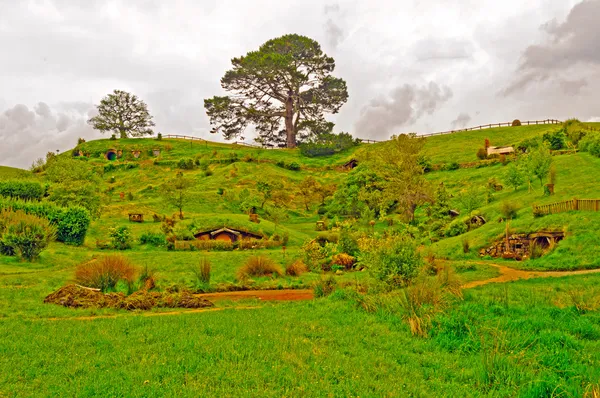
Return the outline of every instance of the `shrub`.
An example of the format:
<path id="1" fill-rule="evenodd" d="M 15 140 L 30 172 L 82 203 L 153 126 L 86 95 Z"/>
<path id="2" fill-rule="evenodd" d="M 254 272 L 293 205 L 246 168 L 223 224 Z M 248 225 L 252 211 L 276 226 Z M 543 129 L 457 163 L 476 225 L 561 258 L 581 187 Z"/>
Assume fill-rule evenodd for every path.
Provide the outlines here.
<path id="1" fill-rule="evenodd" d="M 10 255 L 19 254 L 23 260 L 31 261 L 39 257 L 39 255 L 55 237 L 55 229 L 47 219 L 41 218 L 27 213 L 21 210 L 15 211 L 3 210 L 0 214 L 0 250 L 3 254 Z"/>
<path id="2" fill-rule="evenodd" d="M 511 127 L 521 126 L 521 123 L 519 119 L 515 119 L 515 121 L 514 119 L 511 125 L 513 126 Z"/>
<path id="3" fill-rule="evenodd" d="M 339 240 L 339 234 L 334 232 L 320 232 L 315 240 L 319 245 L 323 246 L 328 243 L 337 243 Z"/>
<path id="4" fill-rule="evenodd" d="M 291 163 L 286 165 L 286 168 L 293 171 L 299 171 L 301 168 L 300 164 L 296 163 L 297 162 L 293 162 Z"/>
<path id="5" fill-rule="evenodd" d="M 482 147 L 483 148 L 479 148 L 477 152 L 477 156 L 480 160 L 484 160 L 487 159 L 488 155 L 487 156 L 487 151 L 486 149 Z"/>
<path id="6" fill-rule="evenodd" d="M 177 165 L 179 169 L 190 170 L 194 169 L 195 167 L 194 160 L 189 158 L 185 159 L 181 159 L 179 160 Z"/>
<path id="7" fill-rule="evenodd" d="M 359 140 L 355 139 L 348 133 L 333 134 L 329 133 L 318 134 L 317 137 L 309 141 L 300 144 L 299 147 L 302 155 L 309 157 L 328 156 L 347 149 L 359 144 Z"/>
<path id="8" fill-rule="evenodd" d="M 145 244 L 150 245 L 156 247 L 161 247 L 166 245 L 166 237 L 164 234 L 160 233 L 144 233 L 140 236 L 139 241 L 140 239 L 140 244 Z"/>
<path id="9" fill-rule="evenodd" d="M 125 250 L 131 248 L 131 235 L 128 227 L 124 226 L 119 226 L 121 227 L 116 227 L 110 228 L 110 232 L 109 235 L 111 239 L 111 245 L 113 249 L 120 250 Z"/>
<path id="10" fill-rule="evenodd" d="M 352 256 L 356 256 L 359 252 L 358 242 L 346 228 L 343 228 L 339 235 L 338 244 L 338 248 L 340 252 L 346 253 Z"/>
<path id="11" fill-rule="evenodd" d="M 422 260 L 416 249 L 416 244 L 412 239 L 402 236 L 392 236 L 390 237 L 378 239 L 372 238 L 367 242 L 363 243 L 364 247 L 359 258 L 361 263 L 368 267 L 377 279 L 393 287 L 401 286 L 405 286 L 417 276 L 418 272 L 422 265 Z"/>
<path id="12" fill-rule="evenodd" d="M 446 170 L 450 171 L 457 170 L 460 168 L 460 164 L 459 163 L 455 161 L 451 161 L 451 162 L 445 165 L 445 170 Z"/>
<path id="13" fill-rule="evenodd" d="M 31 200 L 40 201 L 45 194 L 45 190 L 42 185 L 36 182 L 20 181 L 0 181 L 0 196 L 6 197 L 12 199 Z"/>
<path id="14" fill-rule="evenodd" d="M 313 289 L 315 297 L 319 298 L 324 297 L 329 295 L 335 291 L 337 287 L 337 282 L 335 278 L 331 275 L 323 275 L 321 279 L 314 284 Z"/>
<path id="15" fill-rule="evenodd" d="M 26 213 L 47 219 L 50 223 L 56 227 L 56 239 L 61 242 L 68 244 L 81 245 L 85 238 L 91 219 L 89 211 L 81 207 L 74 206 L 66 208 L 57 206 L 47 203 L 32 203 L 20 201 L 4 201 L 0 200 L 0 210 L 7 209 L 15 211 L 22 210 Z"/>
<path id="16" fill-rule="evenodd" d="M 162 135 L 163 134 L 159 133 L 157 135 L 157 140 L 162 140 Z"/>
<path id="17" fill-rule="evenodd" d="M 355 257 L 345 253 L 341 253 L 333 256 L 332 260 L 332 264 L 341 266 L 347 270 L 351 269 L 354 265 L 355 265 L 356 261 Z"/>
<path id="18" fill-rule="evenodd" d="M 197 265 L 189 267 L 196 279 L 197 286 L 208 286 L 210 282 L 211 272 L 211 263 L 206 257 L 202 257 Z"/>
<path id="19" fill-rule="evenodd" d="M 286 267 L 285 274 L 289 276 L 298 276 L 308 271 L 308 269 L 306 265 L 302 260 L 298 259 L 291 263 Z"/>
<path id="20" fill-rule="evenodd" d="M 284 273 L 282 269 L 275 261 L 268 257 L 264 256 L 251 256 L 247 261 L 242 267 L 238 269 L 237 274 L 237 278 L 240 280 L 244 280 L 251 276 L 274 276 L 272 275 L 280 276 Z"/>
<path id="21" fill-rule="evenodd" d="M 463 221 L 459 220 L 455 220 L 449 224 L 444 228 L 444 235 L 447 237 L 452 237 L 460 235 L 466 233 L 468 230 L 468 225 Z"/>
<path id="22" fill-rule="evenodd" d="M 505 201 L 501 203 L 500 210 L 501 213 L 505 219 L 513 219 L 517 218 L 517 215 L 519 207 L 514 203 L 509 201 Z"/>
<path id="23" fill-rule="evenodd" d="M 600 157 L 600 134 L 587 134 L 579 143 L 579 147 L 581 151 L 588 152 L 594 156 Z"/>
<path id="24" fill-rule="evenodd" d="M 136 270 L 127 258 L 121 255 L 109 255 L 80 265 L 76 268 L 75 275 L 75 279 L 77 283 L 87 287 L 98 288 L 104 292 L 109 291 L 114 291 L 118 283 L 121 281 L 131 285 L 134 281 Z"/>
<path id="25" fill-rule="evenodd" d="M 545 133 L 543 136 L 543 140 L 549 144 L 551 150 L 558 150 L 562 149 L 566 147 L 566 135 L 563 130 L 559 130 L 551 133 Z"/>

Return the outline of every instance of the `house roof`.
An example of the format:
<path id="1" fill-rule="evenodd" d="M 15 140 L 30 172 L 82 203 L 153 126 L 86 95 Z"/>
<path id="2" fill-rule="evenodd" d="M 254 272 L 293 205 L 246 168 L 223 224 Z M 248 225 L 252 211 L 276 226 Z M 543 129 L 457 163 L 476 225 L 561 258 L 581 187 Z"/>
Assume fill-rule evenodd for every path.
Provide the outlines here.
<path id="1" fill-rule="evenodd" d="M 223 228 L 212 229 L 195 233 L 194 236 L 197 237 L 203 235 L 210 234 L 211 236 L 215 236 L 221 233 L 229 233 L 236 236 L 250 236 L 258 238 L 263 238 L 258 234 L 246 231 L 240 230 L 231 229 L 226 227 L 221 227 Z"/>
<path id="2" fill-rule="evenodd" d="M 487 153 L 488 155 L 495 154 L 502 154 L 513 153 L 515 149 L 511 146 L 501 147 L 494 147 L 492 146 L 487 148 Z"/>

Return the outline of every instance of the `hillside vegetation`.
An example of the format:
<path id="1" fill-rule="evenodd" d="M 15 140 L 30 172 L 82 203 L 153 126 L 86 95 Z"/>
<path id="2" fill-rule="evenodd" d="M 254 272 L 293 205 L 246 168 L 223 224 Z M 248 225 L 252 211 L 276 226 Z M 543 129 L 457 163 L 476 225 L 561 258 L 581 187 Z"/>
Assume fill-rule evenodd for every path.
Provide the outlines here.
<path id="1" fill-rule="evenodd" d="M 0 209 L 24 209 L 47 224 L 58 225 L 51 217 L 63 206 L 88 215 L 90 222 L 82 245 L 64 244 L 52 238 L 37 257 L 26 261 L 18 253 L 0 256 L 0 327 L 3 337 L 0 341 L 0 395 L 249 396 L 575 396 L 600 392 L 600 331 L 598 274 L 493 284 L 462 290 L 460 284 L 499 277 L 498 264 L 529 270 L 580 270 L 600 267 L 596 248 L 600 230 L 600 212 L 578 211 L 535 217 L 532 206 L 576 199 L 600 199 L 600 158 L 590 151 L 554 150 L 552 158 L 554 194 L 548 194 L 539 178 L 510 187 L 506 176 L 526 155 L 482 160 L 476 155 L 487 139 L 494 146 L 515 146 L 556 133 L 563 125 L 539 125 L 488 129 L 428 137 L 418 158 L 427 170 L 420 188 L 425 198 L 409 212 L 401 211 L 404 202 L 386 200 L 378 174 L 386 164 L 373 161 L 387 143 L 359 144 L 330 156 L 307 157 L 298 149 L 264 149 L 241 145 L 173 139 L 103 139 L 80 143 L 72 150 L 36 163 L 35 173 L 0 166 L 0 182 L 22 181 L 39 182 L 44 194 L 40 202 L 0 198 Z M 195 293 L 255 289 L 313 289 L 320 298 L 312 301 L 269 304 L 253 299 L 238 303 L 222 301 L 206 313 L 161 308 L 143 312 L 104 308 L 72 308 L 42 303 L 48 294 L 76 280 L 76 270 L 107 254 L 121 254 L 137 267 L 139 279 L 119 279 L 107 292 L 128 295 L 151 279 L 150 291 Z M 545 230 L 564 231 L 565 239 L 541 255 L 521 261 L 479 256 L 479 251 L 511 234 Z M 198 246 L 193 234 L 225 227 L 262 236 L 262 244 Z M 275 271 L 241 276 L 240 267 L 273 260 Z M 19 235 L 0 221 L 0 251 L 5 249 L 2 233 Z M 468 226 L 471 216 L 482 216 L 486 224 Z M 579 124 L 592 136 L 600 124 Z M 143 214 L 144 223 L 129 222 L 129 214 Z M 181 206 L 177 205 L 177 182 L 184 186 Z M 359 163 L 353 170 L 343 167 L 352 159 Z M 250 212 L 255 210 L 261 223 L 251 222 Z M 298 272 L 286 271 L 295 262 Z M 451 219 L 448 209 L 460 214 Z M 387 159 L 391 169 L 397 159 Z"/>

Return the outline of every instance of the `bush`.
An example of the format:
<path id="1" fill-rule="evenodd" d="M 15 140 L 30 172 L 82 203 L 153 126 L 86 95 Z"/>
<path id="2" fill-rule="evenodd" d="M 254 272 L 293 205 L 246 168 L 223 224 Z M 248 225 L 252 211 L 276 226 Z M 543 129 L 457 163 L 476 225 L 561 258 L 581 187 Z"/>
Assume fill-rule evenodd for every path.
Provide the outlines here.
<path id="1" fill-rule="evenodd" d="M 47 219 L 41 218 L 27 213 L 21 210 L 13 211 L 3 210 L 0 214 L 0 251 L 6 255 L 13 255 L 18 254 L 23 259 L 27 261 L 31 261 L 39 257 L 39 255 L 55 237 L 55 229 Z"/>
<path id="2" fill-rule="evenodd" d="M 512 126 L 513 127 L 521 126 L 521 124 L 520 120 L 516 119 L 514 121 L 513 119 Z"/>
<path id="3" fill-rule="evenodd" d="M 140 236 L 139 241 L 140 239 L 140 244 L 145 244 L 150 245 L 156 247 L 161 247 L 166 246 L 166 237 L 164 234 L 160 233 L 144 233 Z"/>
<path id="4" fill-rule="evenodd" d="M 319 245 L 323 246 L 328 243 L 337 243 L 339 240 L 339 234 L 334 232 L 320 232 L 315 240 Z"/>
<path id="5" fill-rule="evenodd" d="M 501 203 L 500 210 L 501 213 L 505 219 L 513 219 L 517 218 L 517 216 L 519 208 L 515 203 L 507 201 L 505 201 Z"/>
<path id="6" fill-rule="evenodd" d="M 136 270 L 127 258 L 121 255 L 108 255 L 87 263 L 81 264 L 76 268 L 75 275 L 75 279 L 78 284 L 88 287 L 99 289 L 104 292 L 110 291 L 114 291 L 119 282 L 123 281 L 129 285 L 133 283 L 135 278 Z"/>
<path id="7" fill-rule="evenodd" d="M 468 230 L 468 225 L 463 221 L 459 220 L 455 220 L 446 226 L 444 230 L 444 235 L 447 237 L 452 237 L 460 235 L 466 233 Z"/>
<path id="8" fill-rule="evenodd" d="M 355 139 L 348 133 L 333 134 L 329 133 L 324 133 L 311 140 L 300 144 L 299 147 L 302 155 L 309 157 L 328 156 L 347 149 L 359 144 L 359 140 Z"/>
<path id="9" fill-rule="evenodd" d="M 444 169 L 450 171 L 457 170 L 460 168 L 460 164 L 458 162 L 454 161 L 451 162 L 445 165 Z"/>
<path id="10" fill-rule="evenodd" d="M 76 206 L 67 208 L 57 206 L 47 203 L 34 203 L 19 201 L 0 200 L 0 210 L 5 209 L 16 211 L 22 209 L 25 213 L 34 215 L 38 217 L 48 219 L 52 225 L 56 227 L 56 240 L 68 244 L 79 245 L 83 244 L 91 219 L 89 211 L 81 207 Z"/>
<path id="11" fill-rule="evenodd" d="M 333 256 L 332 260 L 332 264 L 336 265 L 341 266 L 347 270 L 349 270 L 355 265 L 356 261 L 355 257 L 345 253 L 341 253 Z"/>
<path id="12" fill-rule="evenodd" d="M 594 156 L 600 157 L 600 134 L 587 134 L 579 143 L 579 147 L 581 151 L 588 152 Z"/>
<path id="13" fill-rule="evenodd" d="M 555 150 L 560 150 L 566 147 L 566 135 L 563 130 L 559 130 L 552 133 L 545 133 L 543 136 L 543 140 L 549 144 L 550 149 Z"/>
<path id="14" fill-rule="evenodd" d="M 17 199 L 34 201 L 40 201 L 45 194 L 45 190 L 42 185 L 36 182 L 18 181 L 0 181 L 0 196 L 6 197 L 12 199 Z"/>
<path id="15" fill-rule="evenodd" d="M 281 267 L 277 264 L 271 258 L 264 256 L 251 256 L 247 261 L 237 272 L 237 278 L 240 280 L 244 280 L 251 276 L 282 276 L 284 272 Z"/>
<path id="16" fill-rule="evenodd" d="M 125 250 L 131 248 L 131 235 L 128 227 L 124 226 L 119 226 L 121 227 L 116 227 L 110 228 L 110 232 L 109 235 L 111 239 L 111 245 L 113 249 L 120 250 Z"/>
<path id="17" fill-rule="evenodd" d="M 319 298 L 324 297 L 329 295 L 335 291 L 337 287 L 337 282 L 332 275 L 326 275 L 322 276 L 320 280 L 314 284 L 313 289 L 315 297 Z"/>
<path id="18" fill-rule="evenodd" d="M 157 140 L 160 140 L 158 141 L 162 140 L 162 135 L 163 134 L 159 133 L 157 135 Z"/>
<path id="19" fill-rule="evenodd" d="M 480 160 L 484 160 L 487 159 L 488 155 L 487 156 L 487 151 L 486 149 L 482 147 L 483 148 L 479 148 L 477 152 L 477 156 Z"/>
<path id="20" fill-rule="evenodd" d="M 358 242 L 346 228 L 343 228 L 339 235 L 338 244 L 338 248 L 340 252 L 346 253 L 351 256 L 355 256 L 359 254 L 360 250 L 358 246 Z"/>
<path id="21" fill-rule="evenodd" d="M 361 250 L 360 263 L 368 267 L 372 272 L 376 278 L 390 286 L 396 287 L 405 286 L 411 282 L 417 275 L 422 266 L 422 260 L 416 249 L 416 244 L 412 239 L 402 236 L 394 236 L 380 239 L 372 238 L 369 243 L 365 244 L 364 250 Z"/>
<path id="22" fill-rule="evenodd" d="M 191 266 L 190 269 L 194 275 L 196 279 L 197 287 L 204 286 L 204 287 L 208 286 L 210 282 L 211 272 L 211 262 L 207 258 L 203 257 L 199 259 L 199 263 L 195 266 Z"/>
<path id="23" fill-rule="evenodd" d="M 299 276 L 304 273 L 308 271 L 308 269 L 306 265 L 302 260 L 298 259 L 289 264 L 286 268 L 285 273 L 285 274 L 289 276 Z"/>
<path id="24" fill-rule="evenodd" d="M 181 159 L 179 160 L 177 165 L 179 169 L 190 170 L 194 169 L 195 167 L 194 160 L 189 158 L 185 159 Z"/>

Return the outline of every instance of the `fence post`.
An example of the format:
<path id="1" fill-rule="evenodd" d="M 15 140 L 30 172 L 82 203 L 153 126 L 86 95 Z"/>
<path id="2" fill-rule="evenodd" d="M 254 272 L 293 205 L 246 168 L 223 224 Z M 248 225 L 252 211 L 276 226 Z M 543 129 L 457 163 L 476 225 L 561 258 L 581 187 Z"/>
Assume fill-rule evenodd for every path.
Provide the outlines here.
<path id="1" fill-rule="evenodd" d="M 578 210 L 578 201 L 575 197 L 573 200 L 573 210 Z"/>
<path id="2" fill-rule="evenodd" d="M 599 211 L 599 206 L 600 200 L 596 200 L 595 203 L 595 210 L 596 212 Z"/>

